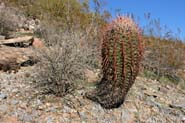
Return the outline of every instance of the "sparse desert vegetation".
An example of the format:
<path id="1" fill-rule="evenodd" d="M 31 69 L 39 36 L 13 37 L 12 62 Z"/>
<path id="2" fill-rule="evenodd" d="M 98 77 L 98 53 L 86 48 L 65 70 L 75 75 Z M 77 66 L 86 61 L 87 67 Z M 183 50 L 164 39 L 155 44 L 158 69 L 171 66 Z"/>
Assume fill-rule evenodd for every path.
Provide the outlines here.
<path id="1" fill-rule="evenodd" d="M 110 22 L 111 14 L 105 10 L 101 12 L 102 2 L 97 0 L 94 0 L 94 11 L 91 10 L 88 0 L 9 0 L 0 0 L 0 123 L 20 123 L 24 122 L 33 123 L 51 123 L 64 122 L 95 123 L 99 122 L 118 123 L 181 123 L 185 122 L 185 55 L 185 43 L 181 40 L 171 35 L 167 32 L 165 36 L 155 36 L 151 31 L 149 35 L 145 29 L 136 24 L 131 16 L 126 16 L 118 18 Z"/>

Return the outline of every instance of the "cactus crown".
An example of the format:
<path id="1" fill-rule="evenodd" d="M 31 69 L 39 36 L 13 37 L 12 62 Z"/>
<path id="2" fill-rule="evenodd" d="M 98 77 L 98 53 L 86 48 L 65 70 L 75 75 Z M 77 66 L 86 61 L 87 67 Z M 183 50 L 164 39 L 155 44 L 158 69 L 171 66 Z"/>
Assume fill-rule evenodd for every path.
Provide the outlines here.
<path id="1" fill-rule="evenodd" d="M 130 88 L 133 84 L 138 73 L 139 69 L 139 64 L 141 60 L 142 54 L 142 43 L 141 32 L 136 24 L 131 18 L 127 17 L 119 17 L 111 23 L 106 26 L 103 30 L 102 43 L 102 63 L 103 77 L 101 81 L 97 84 L 97 89 L 91 94 L 86 96 L 89 98 L 99 103 L 105 108 L 112 108 L 119 107 L 124 101 L 126 95 Z"/>
<path id="2" fill-rule="evenodd" d="M 124 30 L 128 29 L 134 31 L 139 31 L 138 26 L 136 24 L 131 18 L 127 17 L 123 17 L 119 16 L 121 17 L 117 17 L 117 19 L 113 20 L 113 22 L 105 26 L 105 27 L 107 30 L 120 27 L 120 28 L 124 28 Z"/>

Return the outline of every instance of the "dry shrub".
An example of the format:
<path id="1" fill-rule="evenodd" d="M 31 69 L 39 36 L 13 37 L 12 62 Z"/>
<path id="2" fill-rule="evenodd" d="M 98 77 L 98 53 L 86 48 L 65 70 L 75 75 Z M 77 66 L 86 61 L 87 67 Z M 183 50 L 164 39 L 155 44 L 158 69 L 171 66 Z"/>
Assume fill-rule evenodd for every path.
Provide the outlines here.
<path id="1" fill-rule="evenodd" d="M 20 27 L 21 27 L 24 22 L 24 18 L 25 19 L 21 12 L 19 11 L 14 8 L 7 7 L 3 4 L 1 4 L 0 7 L 0 34 L 5 35 L 7 35 L 9 32 L 14 31 Z"/>
<path id="2" fill-rule="evenodd" d="M 185 53 L 184 55 L 185 50 L 185 46 L 184 42 L 182 42 L 178 36 L 180 34 L 180 30 L 179 28 L 177 33 L 172 32 L 165 24 L 164 26 L 160 24 L 160 20 L 151 18 L 151 16 L 149 12 L 148 15 L 146 13 L 146 18 L 148 22 L 148 23 L 144 28 L 143 30 L 146 35 L 144 39 L 145 47 L 145 53 L 143 63 L 144 70 L 149 71 L 154 73 L 156 77 L 154 78 L 159 79 L 162 77 L 170 78 L 172 80 L 178 82 L 181 78 L 182 77 L 177 74 L 178 72 L 179 71 L 183 71 L 185 67 Z"/>
<path id="3" fill-rule="evenodd" d="M 95 54 L 96 52 L 95 47 L 94 49 L 89 47 L 87 41 L 83 40 L 85 35 L 84 35 L 83 31 L 78 30 L 68 31 L 63 31 L 55 27 L 51 27 L 44 30 L 40 31 L 41 37 L 45 39 L 45 43 L 47 47 L 47 48 L 44 49 L 39 51 L 40 61 L 36 70 L 37 74 L 37 82 L 40 89 L 46 93 L 50 93 L 54 94 L 58 96 L 64 96 L 69 93 L 70 93 L 78 86 L 78 82 L 86 80 L 85 79 L 85 74 L 84 72 L 85 68 L 93 68 L 97 63 L 97 59 Z"/>
<path id="4" fill-rule="evenodd" d="M 169 40 L 151 37 L 145 39 L 147 44 L 146 43 L 145 55 L 143 63 L 144 67 L 146 67 L 146 69 L 152 71 L 156 74 L 158 79 L 163 76 L 165 76 L 172 79 L 172 80 L 179 81 L 179 79 L 182 77 L 178 75 L 177 76 L 177 71 L 182 70 L 183 70 L 185 66 L 185 61 L 184 63 L 185 57 L 185 53 L 184 55 L 185 49 L 184 47 L 185 45 L 183 42 L 173 39 L 174 40 Z"/>

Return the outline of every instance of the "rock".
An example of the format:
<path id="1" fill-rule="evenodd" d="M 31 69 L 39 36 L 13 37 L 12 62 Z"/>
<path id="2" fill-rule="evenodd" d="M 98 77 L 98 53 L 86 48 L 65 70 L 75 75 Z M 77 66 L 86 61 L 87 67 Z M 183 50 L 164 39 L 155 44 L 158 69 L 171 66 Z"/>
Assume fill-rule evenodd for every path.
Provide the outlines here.
<path id="1" fill-rule="evenodd" d="M 35 29 L 34 25 L 29 25 L 29 30 L 35 30 Z"/>
<path id="2" fill-rule="evenodd" d="M 25 70 L 23 67 L 17 74 L 13 74 L 1 73 L 0 76 L 1 94 L 8 96 L 6 100 L 0 99 L 0 123 L 17 123 L 20 119 L 20 122 L 31 123 L 48 123 L 66 123 L 70 122 L 79 123 L 85 122 L 83 123 L 126 123 L 145 122 L 149 123 L 158 122 L 174 122 L 176 123 L 185 122 L 184 111 L 184 93 L 175 88 L 170 86 L 170 90 L 158 82 L 144 78 L 138 77 L 131 91 L 131 92 L 125 100 L 124 105 L 118 108 L 109 110 L 105 110 L 98 104 L 86 99 L 80 94 L 87 91 L 84 89 L 80 89 L 75 92 L 75 96 L 68 96 L 69 100 L 73 102 L 77 109 L 72 108 L 72 106 L 67 105 L 60 100 L 64 99 L 54 96 L 44 96 L 44 99 L 41 95 L 35 96 L 39 92 L 35 88 L 31 88 L 33 83 L 29 83 L 31 79 L 27 79 L 24 74 L 28 72 L 31 74 L 30 68 L 26 67 Z M 35 66 L 32 67 L 31 70 L 35 68 Z M 12 116 L 8 119 L 7 116 Z M 96 73 L 95 71 L 92 72 Z"/>
<path id="3" fill-rule="evenodd" d="M 46 118 L 48 120 L 45 122 L 49 123 L 53 123 L 53 118 L 50 116 Z"/>
<path id="4" fill-rule="evenodd" d="M 163 87 L 159 87 L 159 91 L 163 93 L 167 93 L 169 90 L 167 88 Z"/>
<path id="5" fill-rule="evenodd" d="M 16 88 L 12 90 L 12 93 L 18 93 L 20 91 Z"/>
<path id="6" fill-rule="evenodd" d="M 156 93 L 146 90 L 144 90 L 144 93 L 145 95 L 154 97 L 155 98 L 160 96 Z"/>
<path id="7" fill-rule="evenodd" d="M 66 113 L 70 113 L 71 112 L 71 108 L 69 108 L 69 107 L 64 105 L 63 108 L 63 112 Z"/>
<path id="8" fill-rule="evenodd" d="M 85 71 L 85 75 L 87 79 L 88 82 L 96 82 L 98 79 L 98 74 L 100 73 L 96 72 L 92 71 L 93 70 L 86 69 Z"/>
<path id="9" fill-rule="evenodd" d="M 30 122 L 34 120 L 33 116 L 30 114 L 29 114 L 24 110 L 19 110 L 14 113 L 18 115 L 20 120 L 22 120 L 24 122 Z"/>
<path id="10" fill-rule="evenodd" d="M 16 105 L 20 102 L 16 100 L 12 100 L 11 103 L 11 105 Z"/>
<path id="11" fill-rule="evenodd" d="M 35 105 L 39 105 L 38 106 L 43 104 L 41 100 L 39 99 L 37 99 L 35 103 L 37 104 Z"/>
<path id="12" fill-rule="evenodd" d="M 9 116 L 11 117 L 7 117 L 2 120 L 1 123 L 22 123 L 19 121 L 18 120 L 16 117 Z"/>
<path id="13" fill-rule="evenodd" d="M 31 36 L 25 36 L 23 37 L 18 37 L 4 40 L 0 40 L 0 44 L 6 45 L 10 44 L 9 45 L 11 44 L 20 43 L 25 43 L 29 44 L 33 41 L 33 37 Z"/>
<path id="14" fill-rule="evenodd" d="M 0 9 L 4 9 L 5 7 L 5 5 L 2 1 L 2 4 L 0 0 Z"/>
<path id="15" fill-rule="evenodd" d="M 183 123 L 185 122 L 185 116 L 181 118 L 183 119 L 181 120 L 182 122 Z"/>
<path id="16" fill-rule="evenodd" d="M 52 113 L 57 112 L 57 109 L 54 107 L 50 107 L 50 108 L 45 111 L 48 112 L 54 112 Z"/>
<path id="17" fill-rule="evenodd" d="M 36 19 L 28 19 L 30 20 L 26 20 L 24 25 L 23 28 L 27 30 L 31 30 L 34 31 L 38 29 L 39 27 L 40 29 L 40 20 Z"/>
<path id="18" fill-rule="evenodd" d="M 32 62 L 36 61 L 36 56 L 34 52 L 31 48 L 21 48 L 9 47 L 5 46 L 7 47 L 1 47 L 0 50 L 0 57 L 1 55 L 0 60 L 0 70 L 7 71 L 11 71 L 13 70 L 17 72 L 22 65 L 23 64 L 27 62 L 28 61 L 34 61 Z"/>
<path id="19" fill-rule="evenodd" d="M 3 93 L 0 93 L 0 99 L 6 99 L 7 97 L 7 95 Z"/>
<path id="20" fill-rule="evenodd" d="M 26 109 L 27 107 L 27 103 L 25 102 L 21 102 L 19 106 L 21 107 L 19 108 Z"/>
<path id="21" fill-rule="evenodd" d="M 36 110 L 33 109 L 32 111 L 32 115 L 34 118 L 38 118 L 40 115 L 40 113 Z"/>
<path id="22" fill-rule="evenodd" d="M 184 109 L 185 111 L 185 103 L 183 101 L 182 104 L 169 104 L 169 107 L 173 108 Z"/>
<path id="23" fill-rule="evenodd" d="M 135 116 L 134 112 L 132 112 L 126 109 L 124 109 L 121 114 L 121 121 L 127 123 L 133 123 L 135 120 Z"/>
<path id="24" fill-rule="evenodd" d="M 38 48 L 44 48 L 44 44 L 43 43 L 40 39 L 36 38 L 34 38 L 33 43 L 32 42 L 33 47 Z"/>
<path id="25" fill-rule="evenodd" d="M 24 115 L 22 120 L 28 122 L 29 122 L 33 121 L 33 117 L 31 115 L 25 114 L 27 115 Z"/>
<path id="26" fill-rule="evenodd" d="M 86 121 L 87 119 L 87 114 L 84 112 L 79 112 L 80 116 L 82 120 L 82 121 Z"/>
<path id="27" fill-rule="evenodd" d="M 0 112 L 5 113 L 8 111 L 8 106 L 6 105 L 0 105 Z"/>
<path id="28" fill-rule="evenodd" d="M 0 36 L 0 40 L 5 40 L 5 36 L 1 35 Z"/>

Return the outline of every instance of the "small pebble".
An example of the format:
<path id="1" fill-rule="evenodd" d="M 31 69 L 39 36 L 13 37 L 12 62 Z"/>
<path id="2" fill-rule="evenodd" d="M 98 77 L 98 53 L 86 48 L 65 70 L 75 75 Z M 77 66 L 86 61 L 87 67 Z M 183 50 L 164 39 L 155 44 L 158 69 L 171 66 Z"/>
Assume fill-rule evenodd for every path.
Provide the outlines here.
<path id="1" fill-rule="evenodd" d="M 0 93 L 0 99 L 6 99 L 7 97 L 7 95 L 3 93 Z"/>

